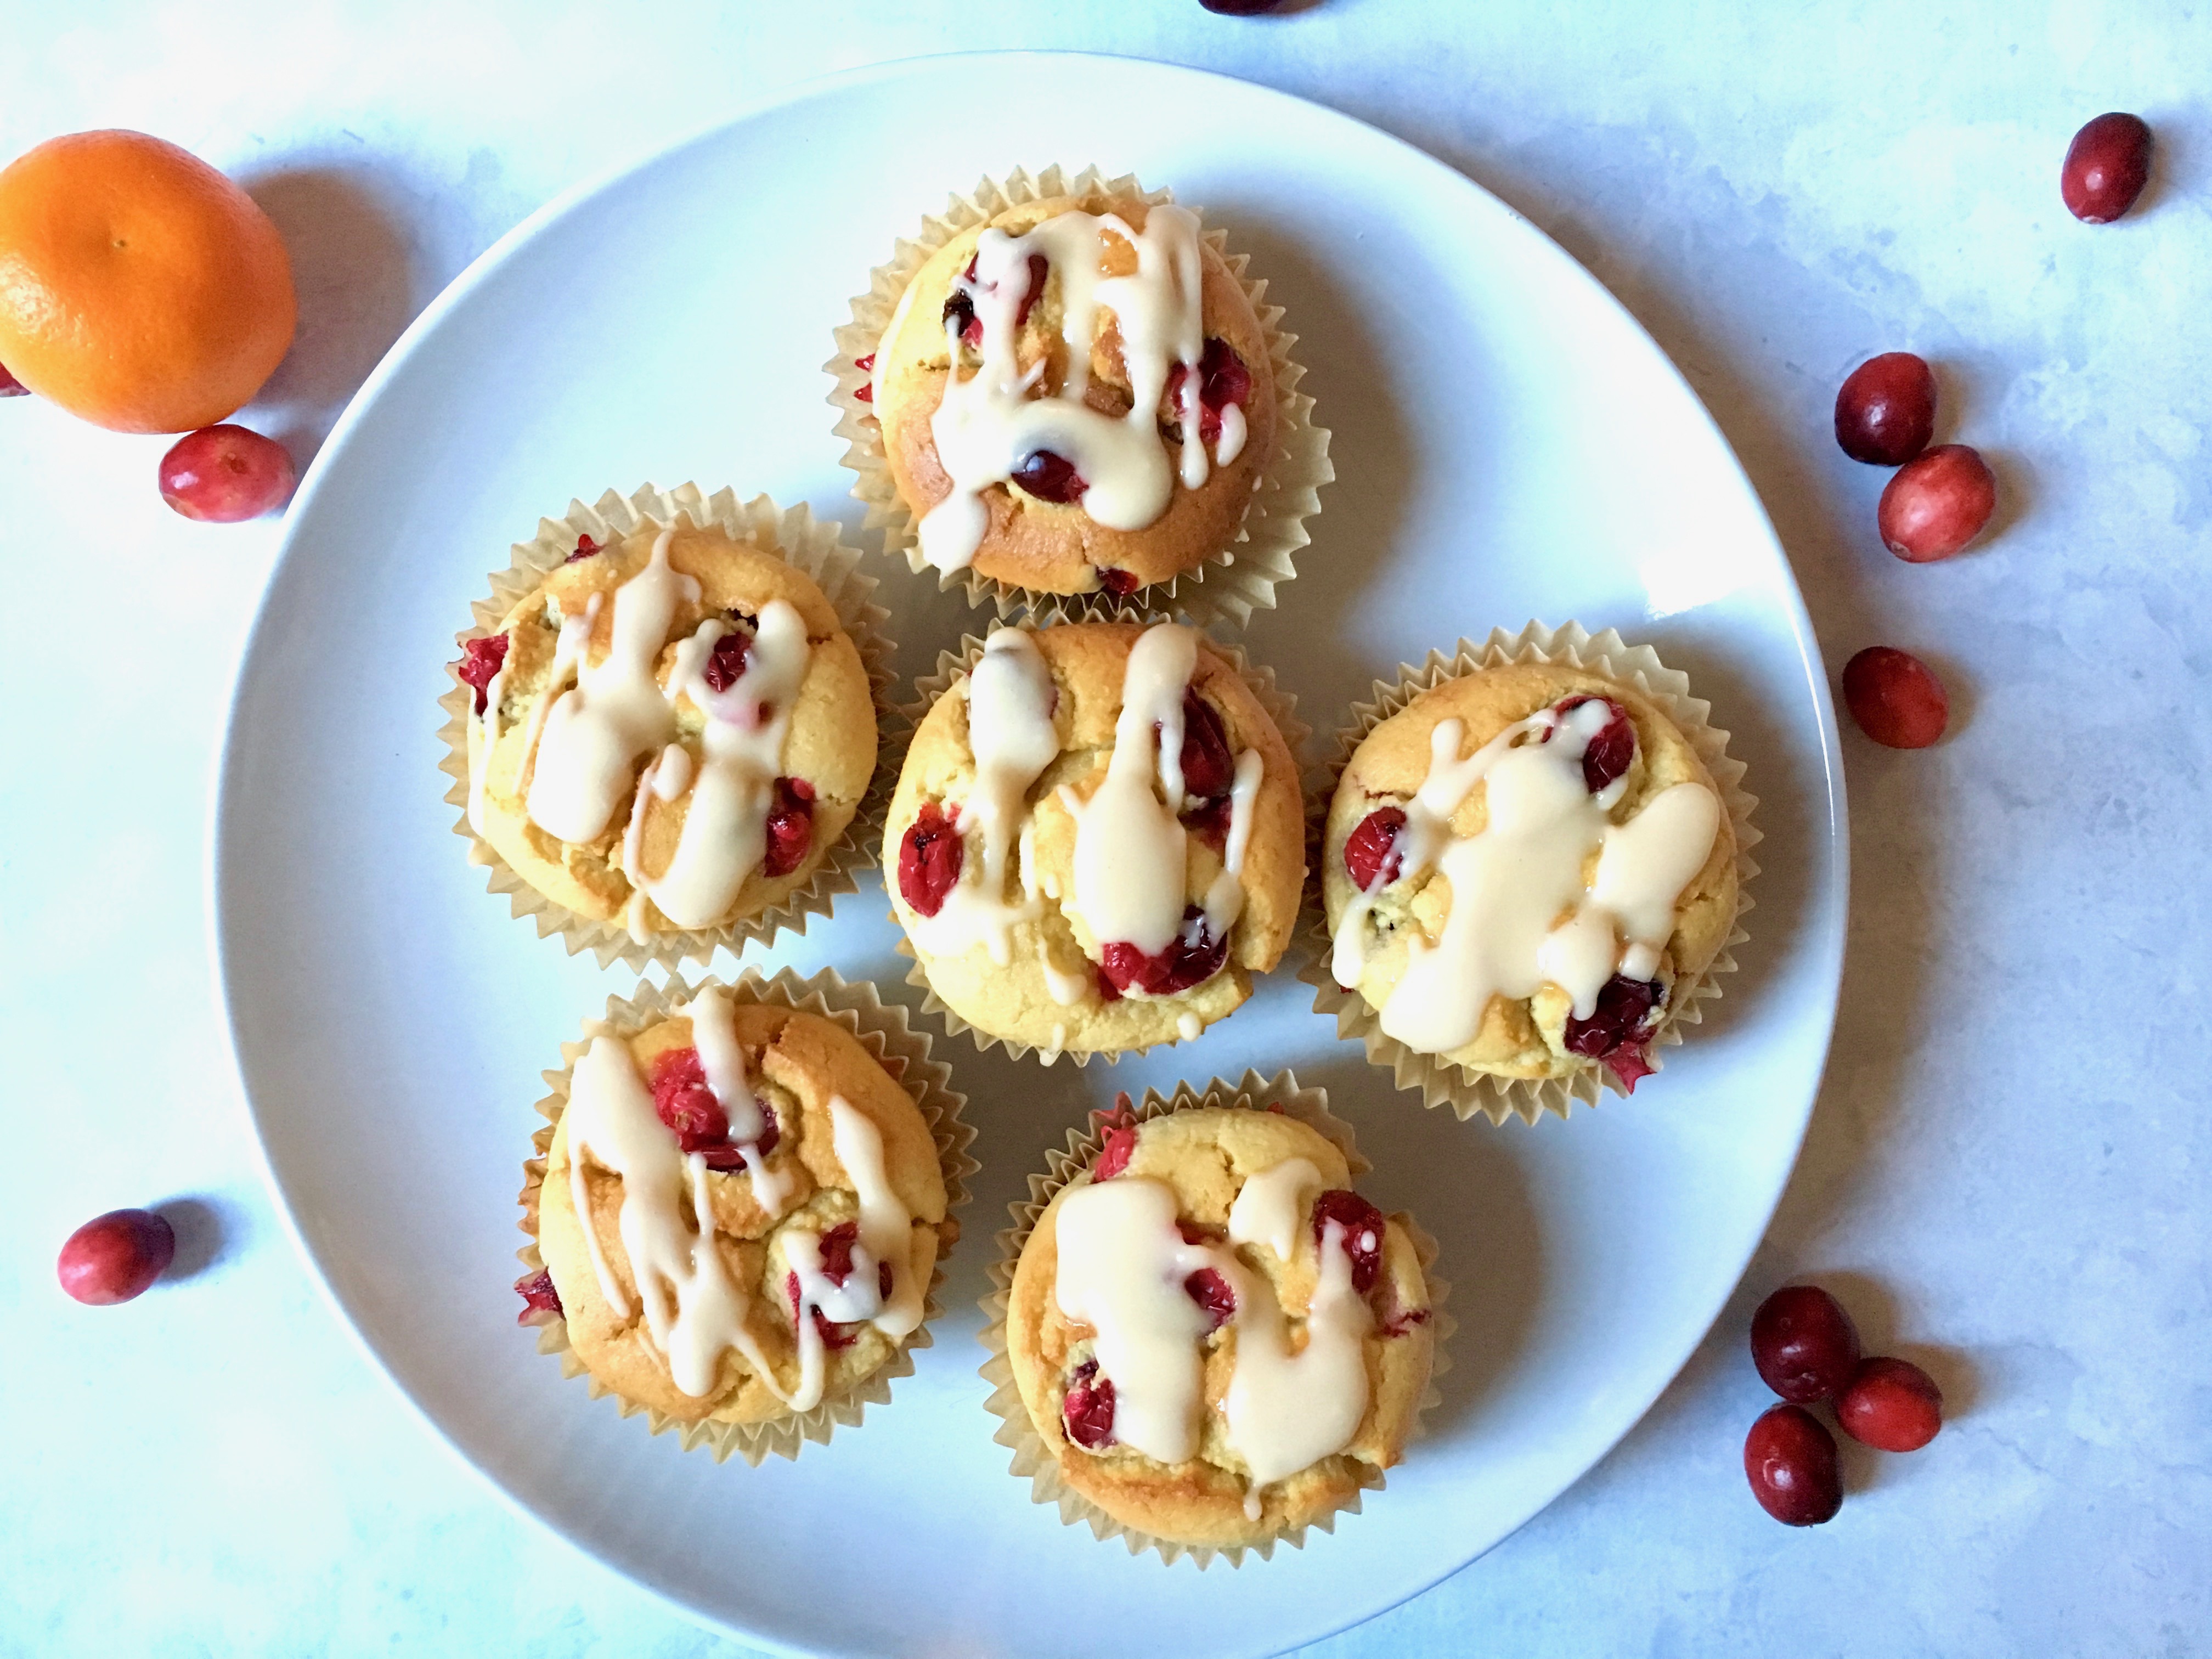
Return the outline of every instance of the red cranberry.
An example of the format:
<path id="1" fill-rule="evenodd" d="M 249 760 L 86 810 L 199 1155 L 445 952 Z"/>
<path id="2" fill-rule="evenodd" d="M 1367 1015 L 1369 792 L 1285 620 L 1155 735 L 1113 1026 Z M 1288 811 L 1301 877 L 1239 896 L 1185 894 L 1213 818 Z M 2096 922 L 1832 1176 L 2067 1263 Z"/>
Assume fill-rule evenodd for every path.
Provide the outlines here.
<path id="1" fill-rule="evenodd" d="M 1858 652 L 1846 665 L 1841 679 L 1845 702 L 1856 722 L 1870 738 L 1890 748 L 1915 749 L 1931 745 L 1942 737 L 1948 723 L 1948 696 L 1940 679 L 1923 662 L 1906 652 L 1887 647 L 1871 647 Z"/>
<path id="2" fill-rule="evenodd" d="M 1063 1400 L 1062 1417 L 1068 1439 L 1089 1450 L 1099 1450 L 1115 1443 L 1113 1430 L 1115 1407 L 1114 1386 L 1109 1379 L 1098 1376 L 1096 1361 L 1086 1361 L 1071 1374 Z"/>
<path id="3" fill-rule="evenodd" d="M 1138 1134 L 1137 1126 L 1123 1123 L 1108 1133 L 1093 1167 L 1092 1176 L 1094 1182 L 1115 1178 L 1125 1170 L 1135 1150 Z"/>
<path id="4" fill-rule="evenodd" d="M 1118 597 L 1125 597 L 1133 592 L 1142 585 L 1134 573 L 1114 568 L 1104 568 L 1100 570 L 1100 583 L 1103 590 Z"/>
<path id="5" fill-rule="evenodd" d="M 486 711 L 489 685 L 503 665 L 511 644 L 508 635 L 502 634 L 467 641 L 464 645 L 464 657 L 455 666 L 459 678 L 475 690 L 474 710 L 480 716 Z"/>
<path id="6" fill-rule="evenodd" d="M 564 563 L 573 563 L 594 556 L 604 550 L 603 545 L 587 532 L 580 535 L 572 553 L 564 560 Z"/>
<path id="7" fill-rule="evenodd" d="M 148 1289 L 173 1260 L 176 1239 L 169 1220 L 156 1212 L 130 1207 L 106 1212 L 76 1229 L 62 1246 L 57 1266 L 58 1281 L 65 1292 L 79 1302 L 93 1305 L 110 1305 L 131 1300 Z"/>
<path id="8" fill-rule="evenodd" d="M 1770 1409 L 1753 1423 L 1744 1446 L 1744 1468 L 1756 1499 L 1772 1517 L 1791 1526 L 1817 1525 L 1832 1519 L 1840 1508 L 1842 1492 L 1835 1442 L 1826 1428 L 1800 1406 L 1783 1403 Z"/>
<path id="9" fill-rule="evenodd" d="M 981 337 L 981 325 L 974 307 L 972 297 L 965 289 L 956 288 L 948 296 L 942 309 L 941 320 L 948 326 L 957 325 L 960 342 L 969 346 L 980 345 Z"/>
<path id="10" fill-rule="evenodd" d="M 1574 696 L 1557 704 L 1554 712 L 1561 718 L 1587 702 L 1603 701 L 1611 717 L 1588 742 L 1582 764 L 1586 789 L 1592 794 L 1599 793 L 1627 771 L 1635 754 L 1635 729 L 1625 708 L 1608 699 L 1601 699 L 1589 696 Z M 1549 741 L 1553 733 L 1547 730 L 1543 741 Z"/>
<path id="11" fill-rule="evenodd" d="M 1376 1206 L 1351 1189 L 1331 1189 L 1319 1194 L 1314 1203 L 1313 1230 L 1317 1247 L 1324 1242 L 1326 1224 L 1334 1221 L 1342 1229 L 1341 1243 L 1352 1263 L 1352 1285 L 1356 1294 L 1364 1295 L 1375 1284 L 1380 1267 L 1385 1231 L 1384 1218 Z"/>
<path id="12" fill-rule="evenodd" d="M 1079 501 L 1089 486 L 1071 461 L 1050 450 L 1038 449 L 1023 459 L 1011 473 L 1012 481 L 1036 499 L 1057 504 L 1071 504 Z"/>
<path id="13" fill-rule="evenodd" d="M 1187 905 L 1182 930 L 1164 953 L 1148 957 L 1126 940 L 1104 945 L 1098 970 L 1102 993 L 1113 1001 L 1133 990 L 1158 997 L 1179 994 L 1206 981 L 1225 964 L 1228 940 L 1214 938 L 1199 906 Z"/>
<path id="14" fill-rule="evenodd" d="M 1616 974 L 1601 988 L 1592 1014 L 1586 1019 L 1570 1015 L 1565 1027 L 1564 1046 L 1569 1052 L 1602 1060 L 1632 1094 L 1636 1083 L 1656 1069 L 1649 1064 L 1648 1034 L 1664 1006 L 1664 990 L 1656 981 L 1637 980 Z"/>
<path id="15" fill-rule="evenodd" d="M 1425 1308 L 1395 1309 L 1382 1322 L 1382 1334 L 1387 1340 L 1403 1337 L 1430 1320 L 1430 1310 Z"/>
<path id="16" fill-rule="evenodd" d="M 872 404 L 873 394 L 872 378 L 855 389 L 854 395 L 858 401 Z M 876 354 L 872 353 L 854 360 L 854 367 L 865 374 L 871 373 L 876 361 Z"/>
<path id="17" fill-rule="evenodd" d="M 763 873 L 771 878 L 781 878 L 798 869 L 812 846 L 814 787 L 804 780 L 781 776 L 775 780 L 774 802 L 765 824 L 765 848 L 763 864 Z"/>
<path id="18" fill-rule="evenodd" d="M 965 853 L 953 819 L 937 802 L 926 802 L 901 842 L 897 874 L 901 894 L 917 914 L 928 918 L 937 915 L 960 877 Z"/>
<path id="19" fill-rule="evenodd" d="M 162 458 L 158 474 L 161 494 L 170 507 L 182 515 L 198 521 L 228 523 L 255 519 L 283 505 L 290 497 L 297 475 L 289 453 L 277 441 L 237 425 L 226 423 L 203 428 L 183 436 Z"/>
<path id="20" fill-rule="evenodd" d="M 811 1310 L 814 1326 L 825 1347 L 831 1351 L 842 1350 L 853 1345 L 859 1336 L 858 1328 L 831 1322 L 819 1308 Z M 801 1304 L 800 1285 L 795 1271 L 787 1273 L 785 1291 L 795 1325 Z"/>
<path id="21" fill-rule="evenodd" d="M 1763 1302 L 1754 1314 L 1750 1328 L 1750 1348 L 1759 1375 L 1776 1394 L 1794 1403 L 1809 1404 L 1829 1397 L 1849 1383 L 1860 1357 L 1859 1337 L 1847 1313 L 1829 1292 L 1812 1285 L 1791 1285 L 1778 1290 Z"/>
<path id="22" fill-rule="evenodd" d="M 1838 445 L 1852 459 L 1872 465 L 1899 466 L 1923 453 L 1932 438 L 1936 398 L 1936 382 L 1927 362 L 1912 353 L 1899 351 L 1875 356 L 1850 373 L 1839 389 L 1834 405 L 1833 427 Z"/>
<path id="23" fill-rule="evenodd" d="M 845 1221 L 836 1224 L 820 1236 L 817 1248 L 822 1273 L 832 1285 L 842 1287 L 853 1269 L 852 1252 L 860 1237 L 857 1222 Z"/>
<path id="24" fill-rule="evenodd" d="M 2094 224 L 2108 223 L 2124 215 L 2134 204 L 2148 181 L 2153 144 L 2152 130 L 2136 115 L 2117 112 L 2100 115 L 2082 126 L 2070 143 L 2062 168 L 2061 190 L 2065 206 L 2078 220 Z"/>
<path id="25" fill-rule="evenodd" d="M 28 395 L 28 389 L 7 369 L 4 364 L 0 364 L 0 397 L 14 397 Z"/>
<path id="26" fill-rule="evenodd" d="M 1878 528 L 1885 545 L 1899 558 L 1913 562 L 1934 562 L 1952 556 L 1971 544 L 1985 529 L 1996 506 L 1996 482 L 1981 454 L 1967 445 L 1949 444 L 1930 449 L 1899 470 L 1885 488 L 1878 505 Z"/>
<path id="27" fill-rule="evenodd" d="M 1042 254 L 1031 254 L 1027 260 L 1029 284 L 1017 311 L 1016 325 L 1018 329 L 1025 325 L 1032 310 L 1042 297 L 1049 274 L 1049 262 Z"/>
<path id="28" fill-rule="evenodd" d="M 1218 442 L 1223 427 L 1223 410 L 1231 405 L 1243 406 L 1250 400 L 1251 378 L 1249 368 L 1224 339 L 1208 337 L 1199 365 L 1201 442 L 1210 446 Z M 1181 362 L 1170 366 L 1164 392 L 1171 424 L 1179 424 L 1182 408 L 1182 391 L 1189 370 Z"/>
<path id="29" fill-rule="evenodd" d="M 1864 1443 L 1886 1451 L 1908 1452 L 1918 1449 L 1935 1437 L 1942 1425 L 1942 1395 L 1936 1384 L 1919 1366 L 1895 1358 L 1876 1357 L 1863 1360 L 1834 1403 L 1838 1422 L 1844 1431 Z"/>
<path id="30" fill-rule="evenodd" d="M 514 1288 L 521 1297 L 526 1305 L 518 1316 L 517 1323 L 523 1326 L 542 1325 L 564 1314 L 564 1310 L 549 1270 L 542 1269 L 536 1273 L 523 1275 L 515 1281 Z"/>
<path id="31" fill-rule="evenodd" d="M 1186 1292 L 1210 1317 L 1210 1329 L 1217 1328 L 1232 1316 L 1236 1310 L 1236 1298 L 1228 1280 L 1215 1268 L 1201 1268 L 1189 1274 L 1183 1282 Z"/>
<path id="32" fill-rule="evenodd" d="M 1347 875 L 1363 892 L 1397 880 L 1402 872 L 1402 856 L 1396 842 L 1407 820 L 1406 813 L 1397 807 L 1382 807 L 1361 820 L 1346 839 L 1343 855 Z"/>
<path id="33" fill-rule="evenodd" d="M 723 693 L 733 687 L 744 673 L 750 654 L 751 641 L 746 634 L 732 629 L 718 636 L 700 670 L 701 678 L 711 692 Z"/>
<path id="34" fill-rule="evenodd" d="M 1188 833 L 1200 839 L 1218 854 L 1225 854 L 1227 838 L 1232 818 L 1231 801 L 1225 794 L 1185 811 L 1180 817 Z"/>
<path id="35" fill-rule="evenodd" d="M 727 1141 L 729 1133 L 726 1115 L 705 1079 L 698 1049 L 689 1047 L 665 1052 L 656 1060 L 652 1074 L 652 1089 L 656 1113 L 664 1125 L 677 1135 L 680 1150 L 688 1153 Z"/>
<path id="36" fill-rule="evenodd" d="M 1192 799 L 1210 799 L 1228 794 L 1235 781 L 1235 765 L 1225 729 L 1218 714 L 1193 690 L 1187 690 L 1182 702 L 1183 734 L 1180 759 L 1186 795 Z"/>

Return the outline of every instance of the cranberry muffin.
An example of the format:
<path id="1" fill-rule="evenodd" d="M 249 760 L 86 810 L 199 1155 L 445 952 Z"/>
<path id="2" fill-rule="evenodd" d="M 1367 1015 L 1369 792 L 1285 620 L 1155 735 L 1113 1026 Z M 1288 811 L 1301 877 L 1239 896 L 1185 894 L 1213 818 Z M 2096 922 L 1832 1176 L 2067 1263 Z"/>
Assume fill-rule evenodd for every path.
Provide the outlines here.
<path id="1" fill-rule="evenodd" d="M 814 1013 L 744 999 L 710 983 L 679 1012 L 633 1030 L 599 1029 L 574 1065 L 542 1176 L 523 1194 L 545 1267 L 544 1284 L 518 1287 L 565 1319 L 570 1347 L 591 1375 L 625 1401 L 682 1423 L 757 1424 L 810 1411 L 852 1391 L 900 1353 L 921 1328 L 935 1264 L 957 1237 L 936 1143 L 915 1100 L 842 1025 Z"/>
<path id="2" fill-rule="evenodd" d="M 1092 1164 L 1053 1197 L 1020 1250 L 1006 1307 L 1006 1350 L 1024 1409 L 1066 1485 L 1128 1528 L 1193 1547 L 1253 1547 L 1333 1514 L 1400 1460 L 1427 1387 L 1435 1355 L 1429 1289 L 1405 1218 L 1386 1217 L 1352 1189 L 1344 1153 L 1315 1127 L 1285 1115 L 1244 1107 L 1198 1107 L 1112 1129 Z"/>
<path id="3" fill-rule="evenodd" d="M 1051 1052 L 1115 1053 L 1195 1035 L 1246 1000 L 1253 975 L 1275 967 L 1291 935 L 1304 879 L 1303 831 L 1296 766 L 1282 735 L 1231 661 L 1194 630 L 1181 625 L 1089 623 L 995 631 L 975 665 L 928 710 L 907 754 L 891 804 L 885 847 L 895 908 L 932 990 L 952 1012 L 988 1036 Z"/>
<path id="4" fill-rule="evenodd" d="M 808 882 L 844 833 L 867 791 L 878 738 L 867 673 L 833 607 L 807 574 L 762 549 L 681 520 L 673 529 L 651 524 L 605 547 L 587 537 L 484 637 L 468 640 L 455 672 L 474 692 L 467 738 L 470 828 L 532 889 L 570 915 L 626 929 L 635 942 L 705 934 L 773 908 Z"/>
<path id="5" fill-rule="evenodd" d="M 1026 201 L 954 236 L 913 276 L 873 356 L 869 393 L 898 497 L 917 521 L 922 557 L 942 572 L 968 569 L 1009 586 L 1052 594 L 1128 593 L 1191 569 L 1233 544 L 1276 443 L 1277 400 L 1267 340 L 1246 291 L 1184 207 L 1100 193 Z"/>
<path id="6" fill-rule="evenodd" d="M 1520 663 L 1484 668 L 1442 682 L 1374 727 L 1352 754 L 1328 808 L 1322 872 L 1335 982 L 1360 994 L 1390 1038 L 1471 1073 L 1511 1079 L 1563 1079 L 1604 1067 L 1626 1090 L 1650 1072 L 1650 1043 L 1730 937 L 1739 884 L 1735 830 L 1705 762 L 1671 719 L 1633 686 L 1595 672 L 1561 664 Z"/>

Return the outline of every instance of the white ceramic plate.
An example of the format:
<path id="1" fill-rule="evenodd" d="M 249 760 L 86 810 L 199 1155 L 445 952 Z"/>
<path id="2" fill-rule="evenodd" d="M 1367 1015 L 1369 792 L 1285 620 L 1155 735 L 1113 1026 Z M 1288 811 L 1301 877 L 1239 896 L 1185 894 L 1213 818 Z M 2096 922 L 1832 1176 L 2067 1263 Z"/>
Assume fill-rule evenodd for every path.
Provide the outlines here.
<path id="1" fill-rule="evenodd" d="M 1559 248 L 1462 175 L 1358 122 L 1272 91 L 1175 67 L 1047 54 L 927 59 L 811 85 L 556 203 L 492 249 L 415 323 L 350 409 L 302 487 L 240 678 L 220 788 L 214 877 L 221 965 L 240 1069 L 280 1201 L 342 1316 L 435 1431 L 520 1508 L 695 1616 L 762 1644 L 834 1654 L 1264 1654 L 1312 1640 L 1407 1598 L 1494 1545 L 1576 1480 L 1632 1426 L 1692 1351 L 1749 1259 L 1791 1165 L 1822 1066 L 1838 986 L 1845 873 L 1842 784 L 1826 682 L 1797 592 L 1754 494 L 1694 395 L 1632 319 Z M 1315 1015 L 1289 968 L 1200 1042 L 1118 1067 L 1020 1065 L 945 1039 L 985 1161 L 934 1345 L 865 1426 L 787 1464 L 719 1466 L 587 1398 L 514 1324 L 515 1200 L 544 1066 L 627 975 L 599 972 L 510 918 L 450 830 L 434 705 L 468 602 L 543 513 L 647 480 L 763 490 L 857 524 L 820 368 L 849 295 L 900 234 L 982 175 L 1054 161 L 1138 171 L 1226 223 L 1289 312 L 1340 468 L 1297 580 L 1248 636 L 1323 727 L 1404 658 L 1534 617 L 1619 628 L 1688 672 L 1747 761 L 1766 835 L 1751 944 L 1717 1012 L 1633 1103 L 1503 1131 L 1423 1109 Z M 993 1235 L 1046 1147 L 1119 1088 L 1289 1065 L 1328 1089 L 1377 1166 L 1369 1190 L 1437 1232 L 1459 1327 L 1442 1407 L 1386 1492 L 1307 1547 L 1234 1571 L 1133 1558 L 1033 1504 L 991 1434 L 975 1334 Z M 872 884 L 775 959 L 897 982 L 887 907 Z M 972 619 L 958 600 L 879 560 L 909 677 Z"/>

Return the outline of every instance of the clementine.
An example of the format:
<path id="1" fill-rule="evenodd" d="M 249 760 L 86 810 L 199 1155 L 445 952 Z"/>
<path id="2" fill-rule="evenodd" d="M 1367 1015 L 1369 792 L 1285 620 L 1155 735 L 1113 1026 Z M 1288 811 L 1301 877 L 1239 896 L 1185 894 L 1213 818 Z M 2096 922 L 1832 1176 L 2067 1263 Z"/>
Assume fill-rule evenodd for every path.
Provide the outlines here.
<path id="1" fill-rule="evenodd" d="M 67 135 L 40 143 L 0 172 L 0 362 L 31 390 L 90 422 L 116 430 L 144 433 L 185 432 L 222 421 L 257 393 L 289 348 L 297 319 L 289 258 L 275 224 L 237 185 L 185 150 L 146 134 L 112 129 Z"/>

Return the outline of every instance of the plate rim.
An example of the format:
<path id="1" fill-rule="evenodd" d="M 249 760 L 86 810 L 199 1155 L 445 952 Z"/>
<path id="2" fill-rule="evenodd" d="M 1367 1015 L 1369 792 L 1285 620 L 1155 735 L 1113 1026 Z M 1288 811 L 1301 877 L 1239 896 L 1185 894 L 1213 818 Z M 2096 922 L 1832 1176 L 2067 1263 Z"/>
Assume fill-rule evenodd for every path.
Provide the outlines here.
<path id="1" fill-rule="evenodd" d="M 794 104 L 954 64 L 1027 62 L 1058 69 L 1108 63 L 1122 70 L 1219 83 L 1300 105 L 1376 137 L 1447 187 L 1471 192 L 1531 237 L 1633 331 L 1704 423 L 1754 509 L 1783 579 L 1781 598 L 1813 705 L 1820 744 L 1819 788 L 1805 790 L 1814 845 L 1824 830 L 1835 870 L 1830 893 L 1809 890 L 1799 931 L 1826 940 L 1813 948 L 1826 1006 L 1806 1091 L 1751 1248 L 1714 1306 L 1669 1359 L 1657 1384 L 1613 1436 L 1562 1484 L 1468 1557 L 1298 1639 L 1299 1646 L 1328 1639 L 1423 1595 L 1504 1543 L 1589 1475 L 1635 1431 L 1694 1355 L 1752 1264 L 1794 1174 L 1832 1051 L 1847 941 L 1850 875 L 1850 818 L 1839 733 L 1827 670 L 1794 568 L 1761 495 L 1726 434 L 1679 366 L 1630 307 L 1588 267 L 1510 203 L 1463 170 L 1384 127 L 1311 97 L 1220 71 L 1126 53 L 1048 49 L 932 52 L 866 64 L 783 84 L 590 173 L 556 194 L 494 240 L 429 301 L 394 340 L 334 421 L 295 492 L 234 662 L 209 784 L 203 888 L 211 984 L 230 1081 L 271 1206 L 320 1298 L 359 1352 L 433 1439 L 495 1494 L 505 1509 L 591 1559 L 595 1565 L 695 1626 L 769 1652 L 800 1659 L 842 1650 L 801 1646 L 767 1632 L 732 1624 L 605 1556 L 593 1544 L 527 1503 L 456 1439 L 398 1376 L 341 1297 L 278 1175 L 245 1067 L 228 946 L 230 801 L 241 788 L 241 719 L 250 671 L 262 659 L 280 578 L 303 552 L 301 506 L 312 505 L 371 405 L 433 331 L 518 249 L 584 204 L 681 153 Z"/>

